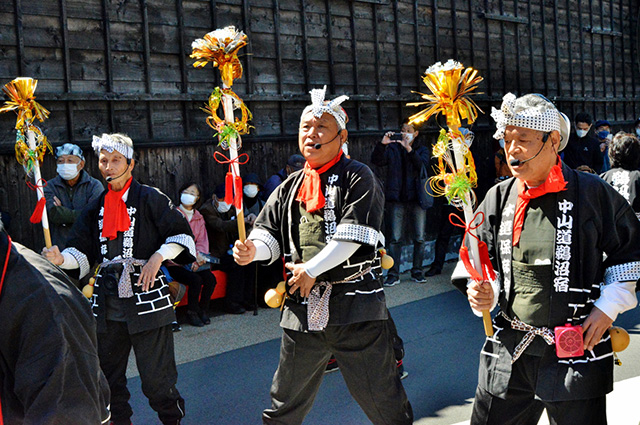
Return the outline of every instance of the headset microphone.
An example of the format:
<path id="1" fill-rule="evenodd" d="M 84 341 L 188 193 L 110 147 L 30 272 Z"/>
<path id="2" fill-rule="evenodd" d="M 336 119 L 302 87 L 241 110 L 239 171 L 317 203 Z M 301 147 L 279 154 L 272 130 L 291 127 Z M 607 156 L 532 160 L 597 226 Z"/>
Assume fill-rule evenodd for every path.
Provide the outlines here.
<path id="1" fill-rule="evenodd" d="M 544 146 L 550 135 L 550 133 L 545 133 L 542 139 L 543 144 L 542 145 L 538 152 L 533 156 L 525 160 L 521 160 L 515 159 L 512 160 L 508 163 L 512 166 L 520 166 L 536 158 L 541 152 L 544 147 Z"/>
<path id="2" fill-rule="evenodd" d="M 313 148 L 317 150 L 321 149 L 323 145 L 331 143 L 340 135 L 341 131 L 340 129 L 336 135 L 336 136 L 329 141 L 324 143 L 317 143 L 313 145 Z"/>

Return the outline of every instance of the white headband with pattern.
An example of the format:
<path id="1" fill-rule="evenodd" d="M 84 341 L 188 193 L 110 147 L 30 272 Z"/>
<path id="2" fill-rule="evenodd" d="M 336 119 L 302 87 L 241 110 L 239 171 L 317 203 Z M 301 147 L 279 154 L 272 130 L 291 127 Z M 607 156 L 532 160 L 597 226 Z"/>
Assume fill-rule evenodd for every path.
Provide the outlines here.
<path id="1" fill-rule="evenodd" d="M 531 129 L 541 131 L 547 133 L 556 130 L 562 134 L 562 121 L 561 113 L 556 109 L 548 109 L 543 112 L 533 108 L 526 109 L 514 114 L 513 110 L 516 102 L 516 96 L 511 93 L 507 93 L 503 98 L 502 106 L 500 110 L 492 107 L 491 117 L 495 120 L 497 129 L 493 137 L 497 140 L 503 139 L 506 126 L 512 126 Z"/>
<path id="2" fill-rule="evenodd" d="M 312 104 L 307 106 L 303 111 L 301 115 L 301 120 L 310 110 L 317 119 L 322 116 L 323 113 L 329 113 L 334 117 L 341 131 L 345 129 L 348 118 L 345 110 L 340 105 L 345 101 L 349 99 L 349 96 L 345 95 L 340 96 L 326 103 L 325 102 L 326 85 L 321 89 L 313 89 L 310 91 Z"/>
<path id="3" fill-rule="evenodd" d="M 125 144 L 121 142 L 117 141 L 112 138 L 107 134 L 103 134 L 102 137 L 93 136 L 92 145 L 91 145 L 97 155 L 101 150 L 105 150 L 111 154 L 114 150 L 120 153 L 128 159 L 132 159 L 134 151 L 132 147 Z"/>

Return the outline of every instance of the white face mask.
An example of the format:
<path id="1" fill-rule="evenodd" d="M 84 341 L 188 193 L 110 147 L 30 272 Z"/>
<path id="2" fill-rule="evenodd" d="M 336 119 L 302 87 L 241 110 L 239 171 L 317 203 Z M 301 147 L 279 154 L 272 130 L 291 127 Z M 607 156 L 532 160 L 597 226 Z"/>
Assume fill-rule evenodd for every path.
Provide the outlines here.
<path id="1" fill-rule="evenodd" d="M 635 133 L 636 131 L 636 133 L 640 138 L 640 128 L 636 128 Z"/>
<path id="2" fill-rule="evenodd" d="M 250 198 L 254 198 L 258 193 L 258 186 L 257 186 L 253 184 L 244 185 L 243 192 L 246 196 Z"/>
<path id="3" fill-rule="evenodd" d="M 74 179 L 79 173 L 79 169 L 78 164 L 68 163 L 62 164 L 57 164 L 57 172 L 63 179 L 68 181 Z"/>
<path id="4" fill-rule="evenodd" d="M 414 140 L 415 136 L 415 133 L 413 133 L 403 132 L 402 134 L 405 141 L 410 143 Z"/>
<path id="5" fill-rule="evenodd" d="M 221 213 L 226 213 L 231 207 L 231 205 L 226 203 L 222 201 L 218 201 L 217 210 Z"/>
<path id="6" fill-rule="evenodd" d="M 586 136 L 588 132 L 588 130 L 584 130 L 576 129 L 576 133 L 579 138 L 582 138 Z"/>
<path id="7" fill-rule="evenodd" d="M 500 139 L 499 142 L 500 147 L 504 149 L 505 143 L 504 139 Z"/>
<path id="8" fill-rule="evenodd" d="M 182 193 L 180 199 L 181 203 L 185 206 L 190 206 L 194 205 L 197 199 L 197 197 L 191 194 L 186 193 Z"/>

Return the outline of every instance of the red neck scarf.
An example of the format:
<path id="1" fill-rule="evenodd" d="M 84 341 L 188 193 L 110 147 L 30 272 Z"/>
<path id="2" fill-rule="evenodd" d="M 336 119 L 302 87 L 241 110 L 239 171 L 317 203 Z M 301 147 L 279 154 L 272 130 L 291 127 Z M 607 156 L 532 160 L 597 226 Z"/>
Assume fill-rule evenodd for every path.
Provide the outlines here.
<path id="1" fill-rule="evenodd" d="M 105 196 L 104 205 L 104 210 L 102 236 L 111 240 L 116 239 L 118 231 L 122 232 L 127 231 L 130 227 L 130 220 L 125 203 L 122 198 L 129 188 L 132 182 L 132 176 L 120 191 L 114 191 L 109 183 L 108 188 L 108 192 Z"/>
<path id="2" fill-rule="evenodd" d="M 341 148 L 337 156 L 319 169 L 313 169 L 306 161 L 304 168 L 304 178 L 297 195 L 296 201 L 304 203 L 307 212 L 313 212 L 325 207 L 325 198 L 321 189 L 321 181 L 320 176 L 338 162 L 341 158 L 343 152 Z"/>
<path id="3" fill-rule="evenodd" d="M 560 158 L 552 168 L 544 183 L 535 188 L 527 188 L 524 182 L 520 180 L 517 181 L 518 187 L 518 197 L 516 205 L 513 228 L 513 247 L 519 243 L 525 216 L 526 209 L 530 200 L 544 195 L 548 193 L 555 193 L 566 190 L 566 182 L 564 178 Z"/>

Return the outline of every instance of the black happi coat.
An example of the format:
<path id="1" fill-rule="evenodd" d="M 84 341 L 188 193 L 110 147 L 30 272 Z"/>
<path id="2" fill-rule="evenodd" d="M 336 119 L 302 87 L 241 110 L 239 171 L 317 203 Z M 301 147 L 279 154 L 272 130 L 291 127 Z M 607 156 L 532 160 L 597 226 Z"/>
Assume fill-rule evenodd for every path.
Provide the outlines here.
<path id="1" fill-rule="evenodd" d="M 636 170 L 627 170 L 620 168 L 613 168 L 602 174 L 601 177 L 610 184 L 629 202 L 636 213 L 637 216 L 640 217 L 640 171 Z"/>
<path id="2" fill-rule="evenodd" d="M 8 264 L 0 300 L 0 396 L 2 407 L 1 415 L 7 425 L 35 424 L 42 425 L 66 424 L 73 425 L 96 425 L 108 422 L 109 387 L 100 367 L 97 351 L 97 343 L 94 319 L 87 301 L 62 271 L 34 252 L 14 242 Z M 6 235 L 0 232 L 0 267 L 4 266 L 8 244 Z"/>
<path id="3" fill-rule="evenodd" d="M 373 320 L 382 320 L 387 318 L 384 292 L 382 286 L 379 259 L 376 249 L 381 237 L 380 231 L 384 207 L 384 196 L 379 182 L 373 173 L 366 165 L 343 156 L 335 165 L 321 175 L 321 190 L 325 194 L 326 204 L 320 212 L 324 218 L 320 224 L 325 240 L 323 246 L 331 240 L 361 243 L 361 247 L 348 260 L 318 277 L 318 281 L 337 282 L 371 266 L 372 271 L 353 281 L 333 285 L 329 306 L 329 325 L 342 325 Z M 285 261 L 301 262 L 300 246 L 293 246 L 292 227 L 301 225 L 292 221 L 293 210 L 301 207 L 295 199 L 305 174 L 300 170 L 290 175 L 271 195 L 257 219 L 249 239 L 264 241 L 271 251 L 271 263 L 284 254 Z M 281 322 L 281 327 L 299 331 L 308 331 L 306 303 L 301 303 L 293 297 L 285 300 Z"/>
<path id="4" fill-rule="evenodd" d="M 126 203 L 133 231 L 124 232 L 123 255 L 147 261 L 163 244 L 173 242 L 186 247 L 173 261 L 179 264 L 189 264 L 195 261 L 195 246 L 190 226 L 184 217 L 173 205 L 170 199 L 156 188 L 140 184 L 134 179 L 131 184 Z M 164 275 L 159 271 L 153 288 L 144 294 L 137 286 L 133 287 L 134 297 L 123 299 L 126 304 L 124 311 L 130 334 L 153 329 L 170 324 L 176 319 Z M 92 265 L 111 259 L 104 256 L 106 252 L 106 239 L 101 237 L 101 228 L 105 191 L 100 198 L 88 205 L 73 226 L 67 245 L 67 250 L 80 263 L 80 277 L 86 275 Z M 95 284 L 92 302 L 93 310 L 98 322 L 98 333 L 106 332 L 105 303 L 105 291 L 99 275 Z M 136 284 L 139 274 L 139 266 L 131 275 L 132 284 Z M 127 237 L 131 240 L 133 246 L 127 254 Z"/>
<path id="5" fill-rule="evenodd" d="M 564 164 L 562 169 L 568 190 L 544 195 L 556 198 L 556 216 L 550 219 L 556 226 L 552 279 L 549 283 L 551 295 L 549 317 L 549 329 L 567 324 L 581 325 L 589 314 L 600 294 L 600 283 L 609 284 L 615 281 L 637 281 L 640 276 L 640 224 L 628 203 L 610 186 L 596 176 L 572 170 Z M 609 335 L 607 332 L 593 350 L 578 358 L 557 358 L 554 345 L 547 345 L 541 360 L 535 391 L 540 400 L 557 401 L 585 399 L 602 396 L 613 389 L 613 359 Z M 499 272 L 500 280 L 499 308 L 508 312 L 509 294 L 513 292 L 510 267 L 513 220 L 517 196 L 517 186 L 515 177 L 492 187 L 478 210 L 485 214 L 484 222 L 478 229 L 478 237 L 487 244 L 493 267 Z M 514 350 L 526 333 L 511 329 L 510 324 L 498 315 L 494 322 L 495 337 L 487 338 L 480 356 L 479 386 L 496 396 L 503 398 L 506 394 L 511 371 L 511 361 Z M 454 282 L 462 292 L 467 291 L 460 281 Z"/>

